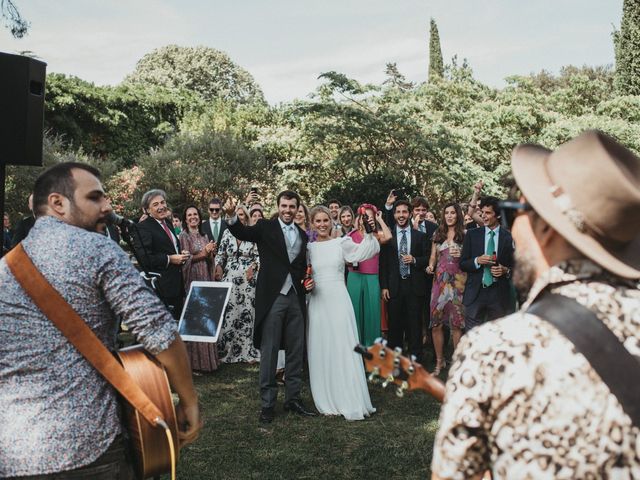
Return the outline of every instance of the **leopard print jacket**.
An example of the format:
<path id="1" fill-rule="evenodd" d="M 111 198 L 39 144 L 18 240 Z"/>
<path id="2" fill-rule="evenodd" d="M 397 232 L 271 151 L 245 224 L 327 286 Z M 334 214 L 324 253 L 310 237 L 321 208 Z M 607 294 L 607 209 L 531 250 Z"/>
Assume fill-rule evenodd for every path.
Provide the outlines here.
<path id="1" fill-rule="evenodd" d="M 494 479 L 640 479 L 640 431 L 623 411 L 621 406 L 583 356 L 553 326 L 533 315 L 524 313 L 536 297 L 545 289 L 574 299 L 594 312 L 620 340 L 629 351 L 640 359 L 640 292 L 638 285 L 613 276 L 589 260 L 574 260 L 554 266 L 544 277 L 538 279 L 521 311 L 472 330 L 462 338 L 456 351 L 446 388 L 446 399 L 440 415 L 440 427 L 435 440 L 432 471 L 444 479 L 466 479 L 490 469 Z M 629 380 L 640 387 L 640 378 L 630 376 Z"/>

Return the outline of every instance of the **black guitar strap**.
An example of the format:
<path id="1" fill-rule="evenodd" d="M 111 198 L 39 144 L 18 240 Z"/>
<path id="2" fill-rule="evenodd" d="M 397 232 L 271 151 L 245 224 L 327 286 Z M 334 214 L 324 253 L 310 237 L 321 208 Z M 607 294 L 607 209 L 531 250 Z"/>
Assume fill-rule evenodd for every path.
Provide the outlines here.
<path id="1" fill-rule="evenodd" d="M 576 301 L 561 295 L 546 292 L 526 311 L 547 321 L 559 330 L 587 360 L 619 402 L 636 427 L 640 427 L 640 387 L 638 383 L 640 376 L 640 361 L 628 351 L 613 333 L 593 312 Z"/>

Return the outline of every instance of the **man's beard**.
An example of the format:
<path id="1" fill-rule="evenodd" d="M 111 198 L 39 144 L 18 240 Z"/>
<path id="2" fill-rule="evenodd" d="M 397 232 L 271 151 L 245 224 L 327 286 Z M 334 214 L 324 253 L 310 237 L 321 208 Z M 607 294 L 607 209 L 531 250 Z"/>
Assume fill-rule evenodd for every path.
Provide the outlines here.
<path id="1" fill-rule="evenodd" d="M 513 271 L 513 282 L 516 289 L 517 289 L 521 296 L 527 296 L 536 280 L 535 263 L 533 256 L 530 252 L 518 250 L 516 248 L 515 255 L 515 263 Z"/>

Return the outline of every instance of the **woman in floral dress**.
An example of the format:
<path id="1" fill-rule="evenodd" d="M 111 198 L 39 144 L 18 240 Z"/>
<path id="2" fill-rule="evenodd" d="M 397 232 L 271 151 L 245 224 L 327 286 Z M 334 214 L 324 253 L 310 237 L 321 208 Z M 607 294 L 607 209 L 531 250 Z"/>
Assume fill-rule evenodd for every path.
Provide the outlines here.
<path id="1" fill-rule="evenodd" d="M 443 354 L 444 346 L 443 323 L 448 322 L 452 333 L 454 350 L 464 330 L 464 308 L 462 303 L 466 274 L 461 271 L 459 264 L 463 240 L 465 235 L 464 224 L 464 216 L 459 205 L 455 203 L 449 203 L 443 208 L 441 222 L 433 237 L 433 245 L 429 262 L 427 273 L 431 274 L 435 272 L 430 306 L 431 314 L 430 324 L 436 356 L 436 366 L 433 374 L 437 376 L 446 365 Z"/>
<path id="2" fill-rule="evenodd" d="M 221 360 L 226 363 L 251 362 L 259 361 L 259 352 L 253 345 L 254 310 L 255 306 L 255 290 L 259 265 L 258 249 L 255 243 L 237 240 L 227 229 L 221 239 L 215 259 L 215 280 L 229 282 L 233 284 L 218 342 L 218 349 Z M 244 224 L 249 223 L 249 214 L 243 206 L 239 206 L 236 212 L 239 220 Z"/>
<path id="3" fill-rule="evenodd" d="M 181 250 L 190 252 L 191 256 L 184 265 L 182 270 L 185 289 L 188 294 L 192 281 L 212 281 L 211 262 L 215 244 L 202 232 L 200 211 L 196 206 L 190 205 L 185 209 L 182 219 L 183 230 L 179 236 Z M 216 370 L 219 363 L 215 344 L 204 342 L 190 342 L 185 342 L 192 370 L 204 372 L 210 372 Z"/>

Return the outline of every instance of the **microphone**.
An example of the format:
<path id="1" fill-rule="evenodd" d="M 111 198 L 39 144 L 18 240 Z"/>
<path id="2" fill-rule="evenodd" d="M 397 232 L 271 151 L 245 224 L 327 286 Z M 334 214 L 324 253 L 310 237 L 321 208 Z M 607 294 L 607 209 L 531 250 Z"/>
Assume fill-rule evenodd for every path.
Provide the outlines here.
<path id="1" fill-rule="evenodd" d="M 128 228 L 134 226 L 134 222 L 124 217 L 119 215 L 113 211 L 105 217 L 106 223 L 111 225 L 115 225 L 124 228 Z"/>

